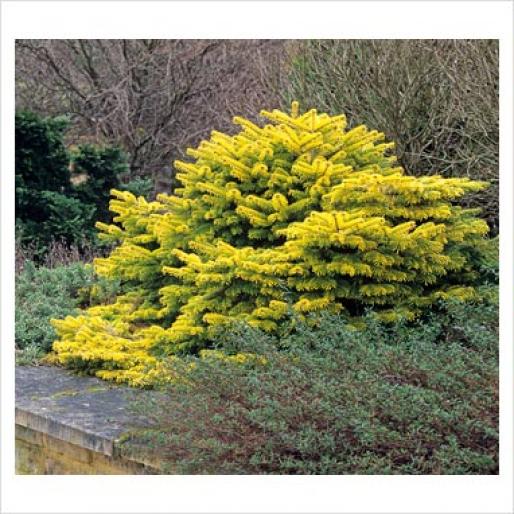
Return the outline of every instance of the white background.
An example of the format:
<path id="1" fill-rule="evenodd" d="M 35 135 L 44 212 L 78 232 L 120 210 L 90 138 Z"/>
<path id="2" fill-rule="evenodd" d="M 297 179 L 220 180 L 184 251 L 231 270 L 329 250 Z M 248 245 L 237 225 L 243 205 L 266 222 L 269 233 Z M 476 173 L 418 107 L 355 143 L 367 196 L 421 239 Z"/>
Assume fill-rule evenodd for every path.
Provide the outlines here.
<path id="1" fill-rule="evenodd" d="M 279 2 L 40 2 L 5 2 L 1 4 L 2 62 L 1 105 L 2 109 L 1 142 L 1 368 L 2 402 L 1 432 L 2 512 L 342 512 L 513 512 L 512 491 L 513 467 L 512 395 L 513 331 L 512 275 L 513 137 L 512 3 L 489 1 L 482 2 Z M 500 87 L 501 115 L 500 147 L 501 319 L 501 407 L 500 476 L 317 476 L 313 477 L 249 476 L 136 476 L 132 477 L 30 476 L 14 476 L 14 97 L 14 38 L 339 38 L 439 38 L 500 39 L 501 81 Z"/>

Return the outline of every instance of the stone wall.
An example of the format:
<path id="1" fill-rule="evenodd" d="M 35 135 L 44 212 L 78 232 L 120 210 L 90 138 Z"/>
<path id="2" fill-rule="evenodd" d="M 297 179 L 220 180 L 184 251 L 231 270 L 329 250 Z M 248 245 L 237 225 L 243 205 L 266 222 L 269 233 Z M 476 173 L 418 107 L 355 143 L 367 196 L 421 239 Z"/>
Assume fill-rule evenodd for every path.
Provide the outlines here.
<path id="1" fill-rule="evenodd" d="M 16 375 L 16 474 L 156 474 L 160 472 L 158 463 L 139 461 L 122 457 L 119 450 L 121 442 L 126 434 L 132 430 L 144 428 L 144 420 L 137 417 L 130 408 L 130 403 L 136 396 L 153 394 L 149 391 L 138 391 L 122 386 L 115 386 L 91 377 L 81 377 L 56 367 L 39 366 L 35 367 L 17 367 Z"/>

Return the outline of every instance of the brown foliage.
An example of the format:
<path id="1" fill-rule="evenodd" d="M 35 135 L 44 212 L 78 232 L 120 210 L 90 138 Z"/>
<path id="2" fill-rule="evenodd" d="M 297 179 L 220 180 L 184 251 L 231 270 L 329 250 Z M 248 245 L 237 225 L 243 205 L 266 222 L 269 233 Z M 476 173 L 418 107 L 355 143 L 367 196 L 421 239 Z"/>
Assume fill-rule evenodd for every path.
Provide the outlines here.
<path id="1" fill-rule="evenodd" d="M 94 258 L 104 256 L 108 253 L 109 249 L 96 247 L 91 243 L 85 240 L 81 245 L 69 244 L 62 240 L 54 240 L 49 244 L 42 258 L 38 250 L 38 246 L 34 243 L 23 246 L 18 238 L 15 243 L 15 270 L 16 274 L 22 272 L 27 262 L 36 263 L 40 266 L 52 269 L 61 266 L 67 266 L 74 263 L 79 262 L 87 263 L 92 262 Z"/>
<path id="2" fill-rule="evenodd" d="M 384 132 L 388 139 L 396 142 L 396 152 L 407 173 L 415 175 L 440 174 L 450 177 L 469 177 L 490 182 L 491 187 L 475 196 L 470 204 L 482 208 L 494 234 L 498 228 L 499 97 L 499 59 L 498 40 L 308 40 L 291 46 L 291 58 L 294 64 L 289 75 L 289 86 L 282 90 L 284 105 L 289 105 L 292 99 L 299 100 L 305 109 L 313 107 L 334 114 L 345 112 L 351 126 L 364 124 Z"/>

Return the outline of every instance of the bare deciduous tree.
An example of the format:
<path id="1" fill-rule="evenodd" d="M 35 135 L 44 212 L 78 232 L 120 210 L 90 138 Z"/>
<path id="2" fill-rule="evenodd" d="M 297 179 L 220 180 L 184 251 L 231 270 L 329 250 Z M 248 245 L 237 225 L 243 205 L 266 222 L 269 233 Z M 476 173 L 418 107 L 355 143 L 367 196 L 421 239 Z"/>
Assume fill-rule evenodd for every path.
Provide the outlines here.
<path id="1" fill-rule="evenodd" d="M 16 46 L 17 107 L 47 115 L 68 114 L 72 116 L 74 141 L 87 140 L 99 143 L 118 144 L 129 153 L 131 175 L 153 175 L 177 157 L 181 157 L 187 146 L 196 144 L 213 129 L 229 130 L 233 114 L 251 115 L 261 109 L 278 106 L 278 98 L 265 71 L 270 64 L 280 59 L 283 42 L 276 40 L 18 40 Z"/>
<path id="2" fill-rule="evenodd" d="M 313 107 L 334 114 L 344 112 L 348 118 L 351 127 L 362 123 L 385 133 L 387 138 L 396 142 L 396 152 L 402 165 L 409 174 L 442 174 L 446 176 L 465 176 L 490 182 L 489 189 L 470 196 L 469 205 L 481 207 L 494 233 L 498 230 L 499 152 L 499 48 L 497 40 L 305 40 L 290 48 L 296 63 L 289 74 L 289 86 L 282 89 L 285 106 L 294 98 L 306 109 Z"/>

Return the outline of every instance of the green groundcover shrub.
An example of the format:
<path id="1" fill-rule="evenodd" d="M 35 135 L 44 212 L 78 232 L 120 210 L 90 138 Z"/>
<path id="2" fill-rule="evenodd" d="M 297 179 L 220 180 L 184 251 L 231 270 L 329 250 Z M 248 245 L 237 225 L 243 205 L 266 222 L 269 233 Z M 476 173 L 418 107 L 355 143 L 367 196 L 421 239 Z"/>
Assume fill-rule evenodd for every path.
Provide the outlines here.
<path id="1" fill-rule="evenodd" d="M 134 405 L 135 411 L 145 416 L 152 427 L 134 433 L 124 442 L 123 452 L 128 455 L 145 455 L 162 460 L 165 472 L 193 474 L 498 474 L 498 333 L 496 291 L 490 288 L 490 300 L 478 304 L 450 303 L 414 324 L 382 325 L 371 312 L 366 317 L 366 330 L 351 330 L 339 316 L 328 314 L 317 315 L 315 327 L 300 322 L 295 330 L 280 340 L 245 325 L 236 325 L 224 335 L 223 352 L 209 351 L 203 359 L 193 358 L 175 361 L 171 370 L 177 380 L 151 401 Z M 244 352 L 257 350 L 259 358 L 239 359 Z M 230 347 L 233 357 L 226 355 Z"/>
<path id="2" fill-rule="evenodd" d="M 36 267 L 31 261 L 26 261 L 22 270 L 16 277 L 15 293 L 16 299 L 15 322 L 15 341 L 18 352 L 18 363 L 30 363 L 42 356 L 49 351 L 56 336 L 54 328 L 50 325 L 50 319 L 76 313 L 78 308 L 88 306 L 98 301 L 106 301 L 116 288 L 116 282 L 109 283 L 95 277 L 91 266 L 79 262 L 64 266 L 58 266 L 52 269 L 44 267 Z"/>

